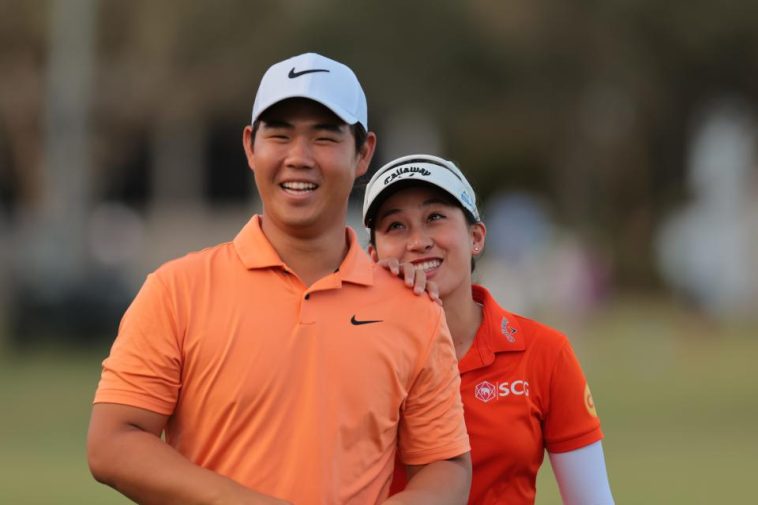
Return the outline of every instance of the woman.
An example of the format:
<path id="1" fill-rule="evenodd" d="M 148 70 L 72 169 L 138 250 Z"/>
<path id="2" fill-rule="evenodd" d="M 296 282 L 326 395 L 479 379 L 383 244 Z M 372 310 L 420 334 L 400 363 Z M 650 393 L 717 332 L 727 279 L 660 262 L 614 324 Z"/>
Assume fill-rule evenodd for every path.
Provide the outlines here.
<path id="1" fill-rule="evenodd" d="M 536 476 L 547 449 L 564 504 L 613 504 L 601 442 L 603 436 L 587 383 L 567 338 L 549 327 L 502 309 L 484 287 L 472 283 L 473 259 L 483 251 L 487 229 L 480 218 L 472 188 L 461 172 L 452 162 L 430 155 L 412 155 L 397 159 L 380 168 L 367 185 L 363 209 L 364 223 L 370 231 L 369 252 L 375 261 L 394 259 L 424 272 L 437 286 L 457 353 L 461 378 L 461 392 L 472 449 L 473 477 L 469 503 L 478 505 L 501 504 L 530 504 L 534 502 Z M 394 492 L 404 486 L 404 471 L 396 470 Z"/>

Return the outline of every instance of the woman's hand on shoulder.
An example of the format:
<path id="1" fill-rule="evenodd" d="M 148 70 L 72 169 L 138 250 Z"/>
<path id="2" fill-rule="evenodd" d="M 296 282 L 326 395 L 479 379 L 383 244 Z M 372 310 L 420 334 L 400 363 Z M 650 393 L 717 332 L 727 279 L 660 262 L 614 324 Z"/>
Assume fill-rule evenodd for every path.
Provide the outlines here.
<path id="1" fill-rule="evenodd" d="M 378 261 L 378 264 L 403 280 L 406 286 L 411 289 L 416 295 L 420 295 L 426 292 L 430 299 L 442 306 L 442 301 L 439 296 L 439 291 L 438 286 L 434 282 L 427 279 L 424 271 L 416 268 L 412 263 L 406 262 L 401 262 L 395 258 L 386 258 Z"/>

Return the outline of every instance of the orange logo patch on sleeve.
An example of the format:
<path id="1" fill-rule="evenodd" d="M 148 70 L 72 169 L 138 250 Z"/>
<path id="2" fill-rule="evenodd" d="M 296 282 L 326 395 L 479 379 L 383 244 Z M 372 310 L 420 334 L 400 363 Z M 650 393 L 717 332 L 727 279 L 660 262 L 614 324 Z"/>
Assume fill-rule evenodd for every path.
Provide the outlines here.
<path id="1" fill-rule="evenodd" d="M 588 384 L 585 385 L 584 400 L 585 406 L 587 410 L 592 416 L 597 417 L 597 414 L 593 398 Z"/>

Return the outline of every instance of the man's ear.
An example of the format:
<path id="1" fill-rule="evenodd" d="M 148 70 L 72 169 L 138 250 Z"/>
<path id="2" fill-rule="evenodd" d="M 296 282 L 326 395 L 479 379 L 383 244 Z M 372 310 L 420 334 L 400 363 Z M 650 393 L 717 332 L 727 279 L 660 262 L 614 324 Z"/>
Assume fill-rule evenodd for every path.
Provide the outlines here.
<path id="1" fill-rule="evenodd" d="M 375 132 L 368 132 L 364 143 L 358 153 L 358 164 L 356 170 L 356 178 L 364 175 L 367 171 L 375 151 L 377 139 Z"/>
<path id="2" fill-rule="evenodd" d="M 243 130 L 242 137 L 243 148 L 245 152 L 248 163 L 249 168 L 254 171 L 254 145 L 253 129 L 251 125 L 246 125 Z"/>

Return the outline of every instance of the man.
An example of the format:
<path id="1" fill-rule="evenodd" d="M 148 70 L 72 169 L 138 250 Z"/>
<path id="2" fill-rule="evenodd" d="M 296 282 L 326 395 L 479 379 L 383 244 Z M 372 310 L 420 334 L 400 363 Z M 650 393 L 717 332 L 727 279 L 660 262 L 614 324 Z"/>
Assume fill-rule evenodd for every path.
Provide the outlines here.
<path id="1" fill-rule="evenodd" d="M 88 435 L 88 459 L 94 477 L 144 504 L 283 504 L 466 503 L 470 478 L 469 448 L 458 391 L 459 381 L 452 342 L 440 307 L 424 297 L 417 297 L 364 253 L 346 223 L 348 197 L 355 179 L 367 171 L 377 138 L 367 129 L 366 97 L 349 67 L 311 52 L 274 64 L 264 75 L 254 102 L 251 125 L 244 127 L 243 144 L 263 205 L 262 214 L 252 218 L 234 240 L 169 262 L 150 275 L 124 317 L 109 357 L 104 362 Z M 386 500 L 397 446 L 411 476 L 407 490 Z"/>

